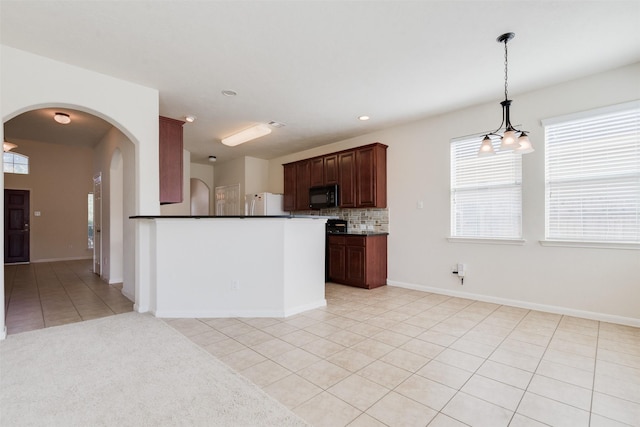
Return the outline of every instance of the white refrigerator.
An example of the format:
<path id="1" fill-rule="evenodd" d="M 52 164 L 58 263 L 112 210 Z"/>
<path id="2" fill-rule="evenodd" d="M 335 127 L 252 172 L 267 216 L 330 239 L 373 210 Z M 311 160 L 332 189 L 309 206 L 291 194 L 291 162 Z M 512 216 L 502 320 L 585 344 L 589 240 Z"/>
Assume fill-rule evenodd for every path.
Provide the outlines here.
<path id="1" fill-rule="evenodd" d="M 284 215 L 289 214 L 283 210 L 283 195 L 263 192 L 264 193 L 251 194 L 247 194 L 245 198 L 245 215 L 250 216 L 261 216 Z"/>

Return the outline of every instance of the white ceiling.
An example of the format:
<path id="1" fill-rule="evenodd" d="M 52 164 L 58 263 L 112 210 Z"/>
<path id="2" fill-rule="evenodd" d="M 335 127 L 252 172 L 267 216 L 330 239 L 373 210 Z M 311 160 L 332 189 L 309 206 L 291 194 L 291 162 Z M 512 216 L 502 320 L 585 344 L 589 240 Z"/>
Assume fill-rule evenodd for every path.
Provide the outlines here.
<path id="1" fill-rule="evenodd" d="M 1 43 L 160 90 L 160 115 L 181 119 L 186 115 L 196 115 L 197 121 L 185 126 L 185 148 L 192 152 L 192 161 L 203 162 L 212 154 L 222 161 L 245 155 L 267 159 L 476 104 L 495 101 L 497 116 L 503 96 L 503 46 L 494 40 L 501 34 L 512 30 L 517 36 L 509 44 L 509 94 L 517 100 L 517 94 L 640 61 L 640 1 L 190 1 L 59 1 L 1 0 L 0 5 Z M 49 126 L 57 125 L 43 112 L 7 122 L 5 137 L 37 139 L 37 128 L 53 142 Z M 224 147 L 219 139 L 256 123 L 267 123 L 272 120 L 286 124 L 269 135 L 236 147 Z M 236 97 L 224 97 L 220 91 L 230 89 L 239 93 Z M 356 120 L 363 113 L 372 117 L 367 123 Z"/>

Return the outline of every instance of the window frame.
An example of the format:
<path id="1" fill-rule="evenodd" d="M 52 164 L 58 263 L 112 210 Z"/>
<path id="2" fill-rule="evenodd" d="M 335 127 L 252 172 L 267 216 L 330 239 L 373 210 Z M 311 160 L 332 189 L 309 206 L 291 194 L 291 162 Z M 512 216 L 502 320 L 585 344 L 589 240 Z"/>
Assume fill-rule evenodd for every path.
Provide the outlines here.
<path id="1" fill-rule="evenodd" d="M 511 245 L 521 245 L 525 243 L 523 236 L 523 224 L 522 166 L 522 155 L 509 151 L 498 151 L 499 139 L 491 140 L 496 148 L 496 154 L 491 156 L 478 157 L 477 153 L 480 145 L 483 134 L 467 136 L 450 139 L 450 227 L 448 241 L 454 243 L 504 244 Z M 481 233 L 476 234 L 468 233 L 460 234 L 459 213 L 460 206 L 455 198 L 463 193 L 480 195 L 479 200 L 483 198 L 482 193 L 488 194 L 487 190 L 500 190 L 501 188 L 505 190 L 511 189 L 505 194 L 517 196 L 508 202 L 511 214 L 511 230 L 516 232 L 508 235 L 497 233 L 493 234 Z M 458 175 L 461 169 L 469 171 L 469 165 L 483 178 L 488 178 L 487 170 L 499 167 L 501 172 L 498 179 L 478 185 L 470 185 L 468 178 L 466 184 L 460 185 L 461 180 Z M 489 195 L 486 200 L 497 202 L 502 199 Z M 459 169 L 460 162 L 466 160 L 469 164 Z M 486 227 L 488 223 L 481 223 L 480 227 Z M 500 219 L 496 219 L 495 225 L 499 224 Z M 512 174 L 505 178 L 505 174 Z M 496 216 L 494 212 L 494 221 Z"/>
<path id="2" fill-rule="evenodd" d="M 558 186 L 564 180 L 550 178 L 551 173 L 556 173 L 555 169 L 550 172 L 550 164 L 554 164 L 553 168 L 557 168 L 558 158 L 550 159 L 549 139 L 548 132 L 557 130 L 560 126 L 571 126 L 580 122 L 585 122 L 583 126 L 588 126 L 609 115 L 628 112 L 634 114 L 638 114 L 636 121 L 640 129 L 640 100 L 583 111 L 542 120 L 545 136 L 545 187 L 544 192 L 545 202 L 545 238 L 539 242 L 544 246 L 576 247 L 597 248 L 628 249 L 640 249 L 640 232 L 637 241 L 629 240 L 614 240 L 596 239 L 592 235 L 588 235 L 581 239 L 566 233 L 562 235 L 555 235 L 550 231 L 551 213 L 551 193 L 554 186 Z M 615 172 L 602 173 L 597 176 L 574 178 L 576 182 L 592 183 L 599 182 L 604 183 L 617 177 Z M 638 138 L 630 142 L 631 145 L 636 144 L 635 150 L 640 157 L 640 135 Z M 631 176 L 631 182 L 635 179 L 640 183 L 640 168 Z M 640 204 L 636 212 L 640 213 Z M 586 222 L 582 222 L 583 228 Z M 578 163 L 574 159 L 574 164 Z"/>
<path id="3" fill-rule="evenodd" d="M 15 152 L 3 152 L 3 173 L 9 173 L 21 175 L 30 175 L 30 161 L 29 156 Z M 15 168 L 16 164 L 20 165 L 24 165 L 26 168 L 26 172 L 16 172 Z M 24 163 L 16 163 L 14 159 L 19 158 L 26 160 Z M 7 157 L 11 157 L 11 161 L 7 161 Z M 7 170 L 7 166 L 11 166 L 11 170 Z"/>

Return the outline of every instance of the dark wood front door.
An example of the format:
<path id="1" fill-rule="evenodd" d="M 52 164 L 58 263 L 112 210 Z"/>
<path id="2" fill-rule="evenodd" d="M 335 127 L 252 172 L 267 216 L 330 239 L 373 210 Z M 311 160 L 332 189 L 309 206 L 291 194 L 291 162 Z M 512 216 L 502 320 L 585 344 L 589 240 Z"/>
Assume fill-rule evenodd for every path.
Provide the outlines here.
<path id="1" fill-rule="evenodd" d="M 5 225 L 4 231 L 5 235 L 4 246 L 4 263 L 14 263 L 29 262 L 29 221 L 30 217 L 29 202 L 30 193 L 26 190 L 15 190 L 5 189 L 4 223 Z"/>

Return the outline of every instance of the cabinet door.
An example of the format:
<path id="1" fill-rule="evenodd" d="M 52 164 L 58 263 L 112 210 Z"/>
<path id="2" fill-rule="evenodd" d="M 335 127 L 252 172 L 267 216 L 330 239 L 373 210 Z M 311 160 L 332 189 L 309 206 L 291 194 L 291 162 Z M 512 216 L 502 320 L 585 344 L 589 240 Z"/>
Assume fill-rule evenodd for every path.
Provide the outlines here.
<path id="1" fill-rule="evenodd" d="M 356 150 L 356 207 L 373 207 L 382 208 L 386 207 L 386 147 L 380 144 L 370 146 Z"/>
<path id="2" fill-rule="evenodd" d="M 328 275 L 330 280 L 340 283 L 344 282 L 345 278 L 345 246 L 343 245 L 329 244 L 328 249 L 328 266 L 329 264 Z"/>
<path id="3" fill-rule="evenodd" d="M 296 163 L 291 163 L 283 165 L 284 171 L 284 184 L 283 207 L 283 211 L 294 211 L 296 207 Z"/>
<path id="4" fill-rule="evenodd" d="M 309 210 L 310 167 L 310 163 L 307 159 L 296 163 L 296 197 L 295 195 L 296 203 L 296 210 Z"/>
<path id="5" fill-rule="evenodd" d="M 316 158 L 309 159 L 310 165 L 310 187 L 323 186 L 324 184 L 324 160 L 321 156 Z"/>
<path id="6" fill-rule="evenodd" d="M 159 169 L 160 175 L 159 190 L 160 204 L 177 203 L 183 202 L 183 136 L 182 121 L 164 117 L 159 117 Z"/>
<path id="7" fill-rule="evenodd" d="M 355 151 L 350 151 L 348 152 L 340 153 L 338 157 L 339 179 L 339 190 L 340 194 L 339 199 L 340 201 L 339 206 L 343 208 L 354 207 L 356 206 L 355 181 L 355 176 L 356 172 L 355 167 Z"/>
<path id="8" fill-rule="evenodd" d="M 347 245 L 345 250 L 346 260 L 346 274 L 345 281 L 346 283 L 358 286 L 366 286 L 366 248 L 363 246 L 353 246 Z"/>
<path id="9" fill-rule="evenodd" d="M 338 179 L 339 175 L 338 170 L 338 156 L 334 154 L 335 155 L 329 155 L 324 157 L 324 184 L 329 185 L 338 184 Z"/>
<path id="10" fill-rule="evenodd" d="M 356 193 L 356 205 L 359 207 L 376 207 L 376 199 L 375 160 L 375 155 L 373 147 L 362 149 L 356 151 L 356 168 L 357 172 Z"/>

